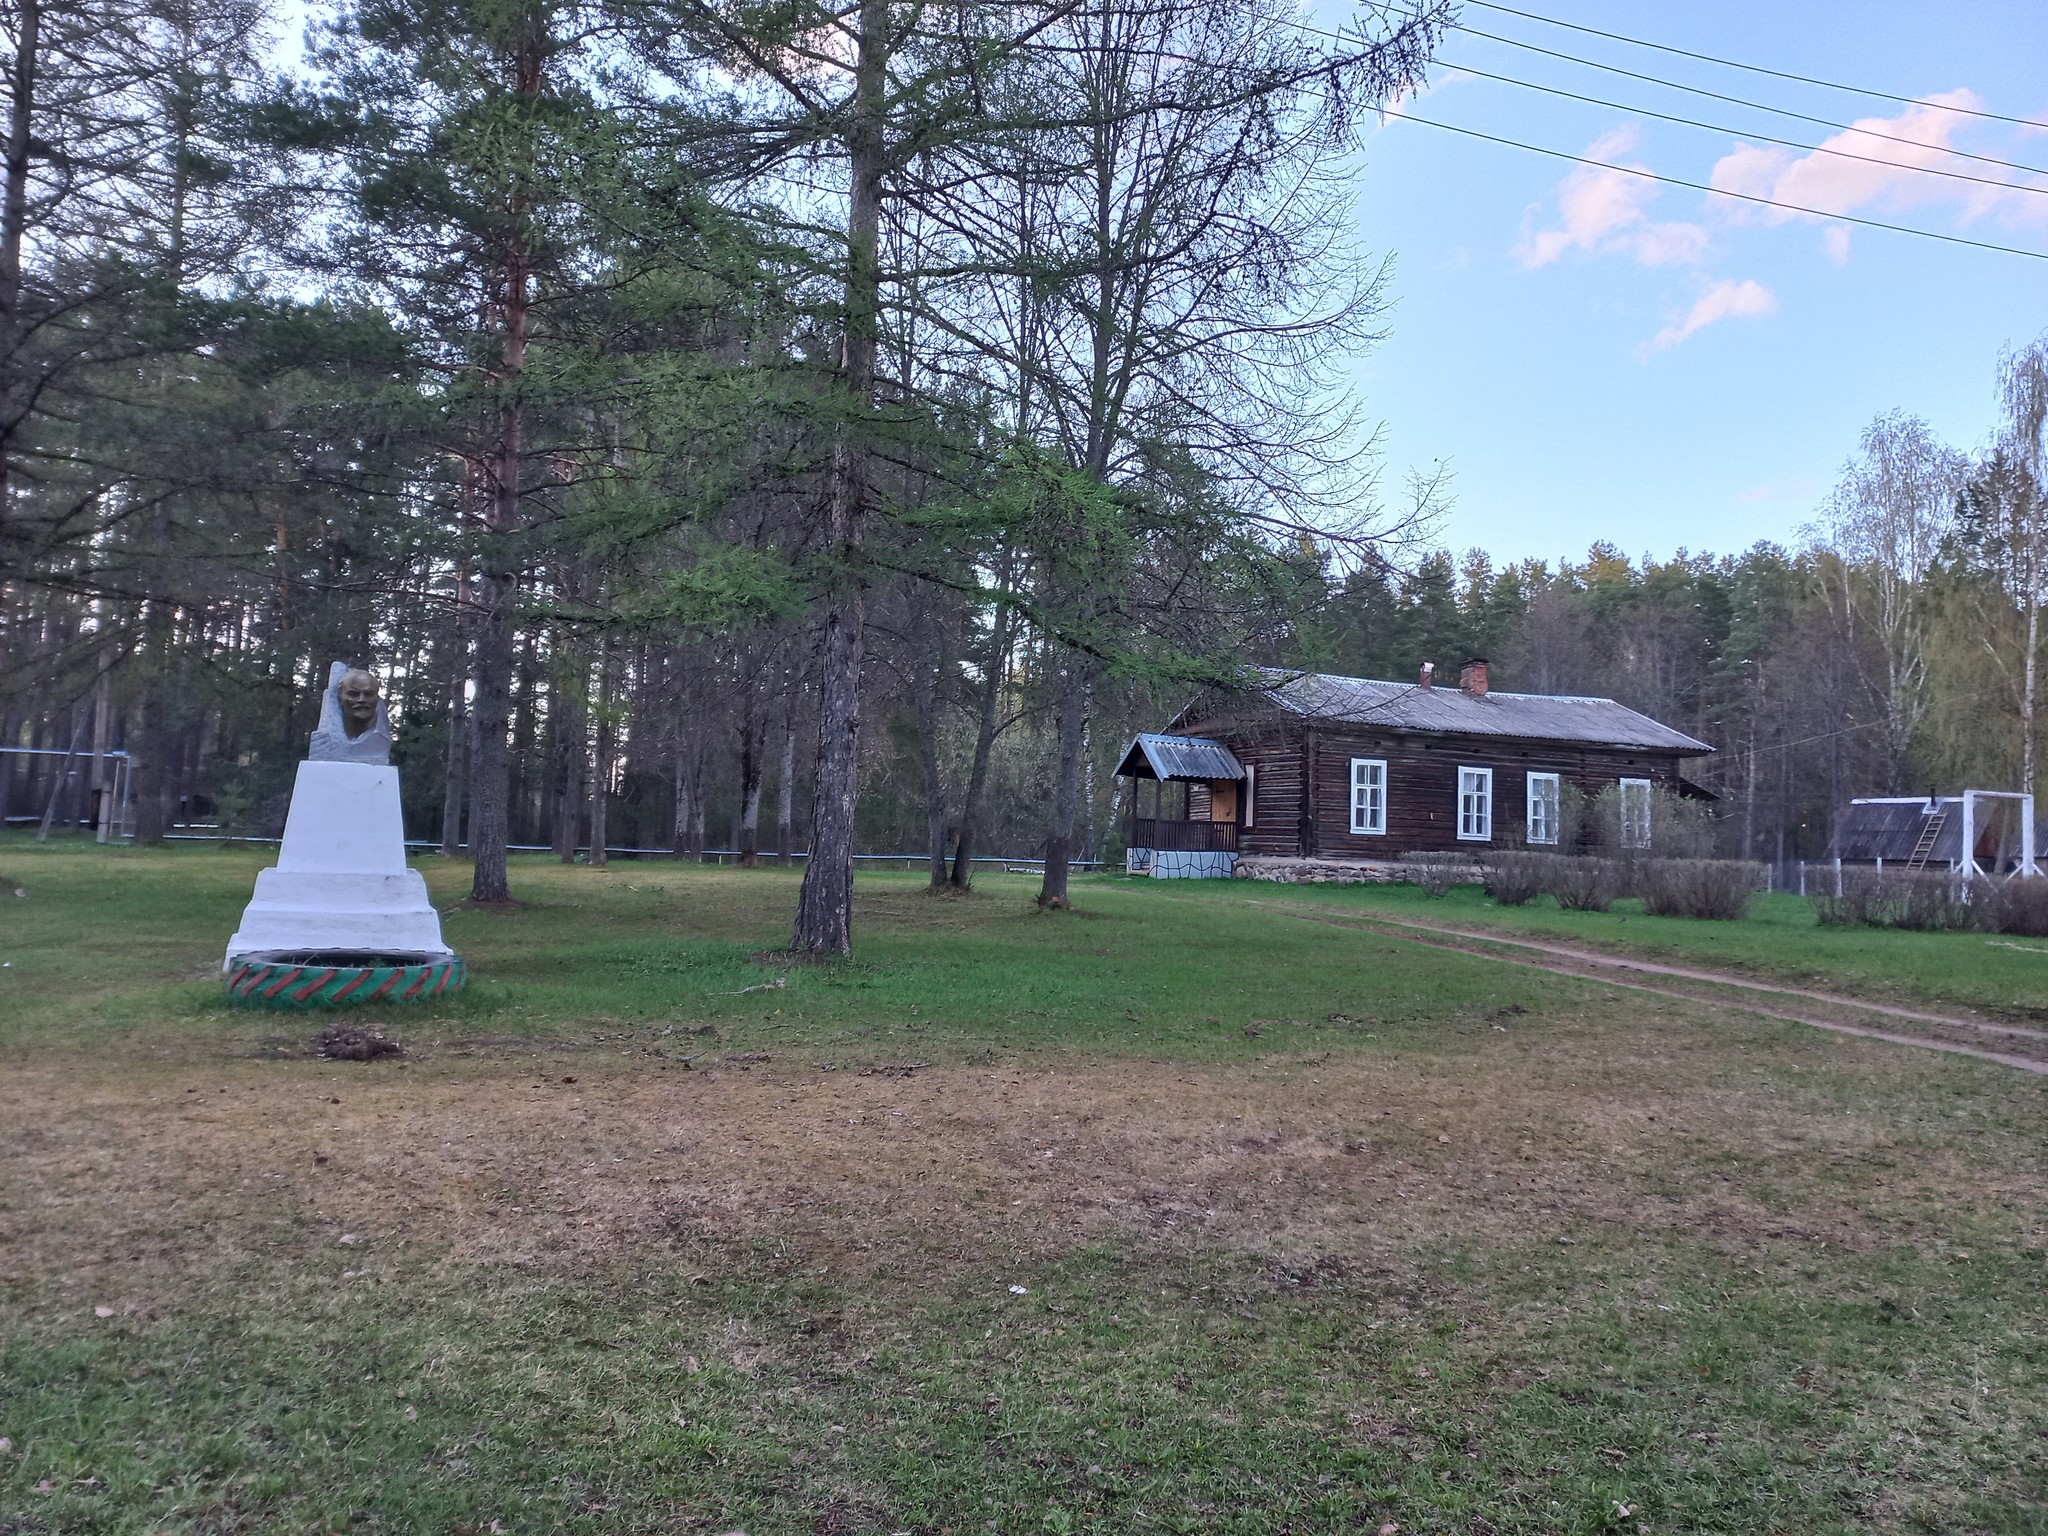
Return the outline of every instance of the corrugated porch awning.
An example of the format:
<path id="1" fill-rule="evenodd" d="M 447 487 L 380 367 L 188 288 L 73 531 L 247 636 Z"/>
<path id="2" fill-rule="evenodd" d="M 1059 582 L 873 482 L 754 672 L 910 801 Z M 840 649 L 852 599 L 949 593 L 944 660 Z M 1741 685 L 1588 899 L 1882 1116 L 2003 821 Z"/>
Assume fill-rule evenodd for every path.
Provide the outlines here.
<path id="1" fill-rule="evenodd" d="M 1244 766 L 1230 749 L 1217 741 L 1193 737 L 1140 733 L 1128 748 L 1116 772 L 1120 776 L 1171 781 L 1242 781 L 1246 776 Z"/>

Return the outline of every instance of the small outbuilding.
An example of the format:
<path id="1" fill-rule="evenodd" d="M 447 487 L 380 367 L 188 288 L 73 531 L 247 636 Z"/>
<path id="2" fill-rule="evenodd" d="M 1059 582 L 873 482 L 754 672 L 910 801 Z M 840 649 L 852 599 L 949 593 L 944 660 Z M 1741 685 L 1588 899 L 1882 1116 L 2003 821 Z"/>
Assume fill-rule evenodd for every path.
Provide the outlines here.
<path id="1" fill-rule="evenodd" d="M 1484 658 L 1465 663 L 1457 686 L 1438 686 L 1429 663 L 1411 684 L 1273 669 L 1255 669 L 1248 688 L 1207 692 L 1168 723 L 1167 733 L 1136 737 L 1118 770 L 1134 781 L 1125 829 L 1128 868 L 1136 874 L 1221 875 L 1297 861 L 1364 865 L 1419 852 L 1477 853 L 1489 847 L 1555 848 L 1561 834 L 1563 785 L 1591 794 L 1619 784 L 1625 802 L 1639 795 L 1645 827 L 1653 788 L 1713 798 L 1682 775 L 1683 764 L 1715 748 L 1608 698 L 1493 692 Z"/>
<path id="2" fill-rule="evenodd" d="M 2032 795 L 2018 792 L 1967 790 L 1951 796 L 1859 797 L 1838 817 L 1832 846 L 1836 860 L 1845 865 L 1945 870 L 1969 875 L 2036 875 L 2041 850 Z"/>

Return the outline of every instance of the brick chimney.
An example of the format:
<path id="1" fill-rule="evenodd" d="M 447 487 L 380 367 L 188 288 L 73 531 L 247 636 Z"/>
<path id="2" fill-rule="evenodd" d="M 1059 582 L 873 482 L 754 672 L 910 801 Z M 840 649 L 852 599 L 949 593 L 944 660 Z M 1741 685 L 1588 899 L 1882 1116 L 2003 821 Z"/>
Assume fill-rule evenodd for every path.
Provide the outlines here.
<path id="1" fill-rule="evenodd" d="M 1419 686 L 1423 689 L 1429 689 L 1433 687 L 1435 665 L 1433 661 L 1425 661 L 1421 664 L 1419 676 Z"/>
<path id="2" fill-rule="evenodd" d="M 1484 698 L 1488 691 L 1488 659 L 1481 657 L 1476 657 L 1466 661 L 1461 668 L 1460 687 L 1474 698 Z"/>

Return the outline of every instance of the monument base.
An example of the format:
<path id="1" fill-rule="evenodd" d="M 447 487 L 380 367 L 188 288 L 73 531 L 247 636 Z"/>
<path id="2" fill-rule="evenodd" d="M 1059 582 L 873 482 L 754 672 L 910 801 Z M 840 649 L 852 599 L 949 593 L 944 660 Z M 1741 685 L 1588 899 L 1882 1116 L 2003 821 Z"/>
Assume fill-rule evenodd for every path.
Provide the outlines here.
<path id="1" fill-rule="evenodd" d="M 397 770 L 389 765 L 307 760 L 299 765 L 278 864 L 258 874 L 254 894 L 225 953 L 224 970 L 239 956 L 281 952 L 350 951 L 370 955 L 450 956 L 422 875 L 406 867 Z"/>

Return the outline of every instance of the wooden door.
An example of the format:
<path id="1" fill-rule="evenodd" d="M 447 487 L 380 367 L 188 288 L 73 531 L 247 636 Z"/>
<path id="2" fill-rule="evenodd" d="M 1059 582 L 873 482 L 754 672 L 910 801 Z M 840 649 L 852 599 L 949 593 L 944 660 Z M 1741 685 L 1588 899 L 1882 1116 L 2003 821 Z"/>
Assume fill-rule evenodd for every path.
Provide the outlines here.
<path id="1" fill-rule="evenodd" d="M 1234 781 L 1211 781 L 1210 786 L 1210 821 L 1234 823 L 1238 820 L 1238 784 Z"/>

